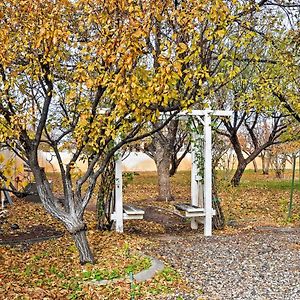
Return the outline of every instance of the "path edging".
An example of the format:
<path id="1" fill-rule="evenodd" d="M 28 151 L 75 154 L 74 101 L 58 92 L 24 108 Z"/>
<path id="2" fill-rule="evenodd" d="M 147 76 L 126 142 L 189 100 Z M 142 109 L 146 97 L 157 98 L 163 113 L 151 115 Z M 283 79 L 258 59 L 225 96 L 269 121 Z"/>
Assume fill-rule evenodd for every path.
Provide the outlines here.
<path id="1" fill-rule="evenodd" d="M 164 268 L 164 263 L 158 259 L 147 255 L 142 255 L 146 258 L 148 258 L 151 260 L 151 264 L 150 268 L 141 271 L 133 276 L 135 282 L 140 283 L 153 278 L 156 274 L 158 272 L 163 270 Z M 107 280 L 95 280 L 91 281 L 91 283 L 99 285 L 106 285 L 111 283 L 115 283 L 126 280 L 130 280 L 129 276 L 124 276 L 126 277 Z"/>

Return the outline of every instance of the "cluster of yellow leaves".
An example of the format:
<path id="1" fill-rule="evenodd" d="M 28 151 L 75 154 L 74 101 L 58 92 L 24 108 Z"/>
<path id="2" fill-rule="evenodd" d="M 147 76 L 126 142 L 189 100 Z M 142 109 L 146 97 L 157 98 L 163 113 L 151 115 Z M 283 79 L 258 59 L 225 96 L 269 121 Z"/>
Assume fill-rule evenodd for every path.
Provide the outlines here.
<path id="1" fill-rule="evenodd" d="M 3 150 L 5 151 L 0 152 L 0 172 L 3 177 L 2 176 L 1 182 L 1 186 L 2 188 L 5 183 L 6 187 L 6 188 L 10 188 L 10 184 L 12 183 L 17 189 L 21 189 L 27 185 L 28 181 L 27 174 L 24 173 L 24 167 L 23 162 L 22 162 L 13 154 L 8 151 Z"/>
<path id="2" fill-rule="evenodd" d="M 299 140 L 297 141 L 292 141 L 276 145 L 273 146 L 271 150 L 273 154 L 288 154 L 286 155 L 297 154 L 300 150 L 300 142 Z"/>
<path id="3" fill-rule="evenodd" d="M 266 63 L 256 63 L 256 67 L 251 79 L 252 87 L 251 91 L 248 95 L 248 101 L 251 107 L 256 107 L 261 110 L 279 110 L 287 113 L 285 105 L 275 95 L 282 95 L 287 100 L 289 104 L 296 113 L 300 114 L 299 97 L 299 77 L 300 71 L 299 58 L 299 46 L 295 37 L 298 31 L 286 27 L 279 17 L 278 20 L 270 19 L 270 23 L 264 41 L 260 44 L 261 49 L 257 53 L 253 53 L 253 60 L 259 62 L 260 59 L 266 59 Z M 276 32 L 272 32 L 273 28 L 276 28 Z"/>
<path id="4" fill-rule="evenodd" d="M 55 131 L 56 127 L 73 128 L 74 145 L 83 146 L 83 136 L 88 135 L 89 139 L 86 146 L 95 151 L 110 137 L 118 136 L 131 130 L 136 122 L 156 120 L 160 112 L 154 108 L 178 105 L 184 110 L 213 92 L 214 88 L 225 83 L 236 76 L 240 71 L 237 65 L 230 64 L 233 56 L 223 57 L 222 53 L 229 52 L 228 31 L 235 18 L 230 10 L 237 11 L 241 8 L 236 1 L 217 0 L 201 2 L 195 0 L 182 3 L 176 8 L 173 1 L 144 1 L 139 4 L 135 1 L 122 1 L 86 0 L 72 1 L 62 0 L 56 1 L 10 0 L 0 4 L 1 21 L 0 26 L 0 64 L 6 76 L 0 76 L 0 83 L 4 88 L 0 95 L 4 104 L 11 98 L 15 101 L 22 118 L 33 125 L 40 119 L 39 115 L 45 96 L 53 96 L 47 128 L 48 132 Z M 220 61 L 220 70 L 216 71 L 215 65 L 205 60 L 214 52 Z M 46 95 L 41 81 L 48 81 L 54 85 L 53 90 Z M 104 89 L 95 110 L 94 106 L 99 89 Z M 100 108 L 109 108 L 112 112 L 103 116 Z M 246 36 L 238 39 L 245 42 L 253 37 Z M 32 100 L 38 108 L 34 112 L 31 108 Z M 14 127 L 11 131 L 19 131 L 22 129 Z M 7 138 L 3 130 L 3 141 Z M 37 91 L 34 96 L 32 90 Z"/>

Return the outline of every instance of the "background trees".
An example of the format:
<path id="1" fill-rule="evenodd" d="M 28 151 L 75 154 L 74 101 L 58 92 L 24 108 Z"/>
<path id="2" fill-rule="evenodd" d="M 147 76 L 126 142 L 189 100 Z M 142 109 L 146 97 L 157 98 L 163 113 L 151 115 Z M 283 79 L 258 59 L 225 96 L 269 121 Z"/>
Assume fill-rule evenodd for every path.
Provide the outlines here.
<path id="1" fill-rule="evenodd" d="M 297 22 L 299 15 L 299 4 L 286 1 L 261 1 L 257 4 L 262 7 L 257 13 L 258 19 L 252 16 L 251 26 L 245 22 L 241 27 L 246 27 L 255 34 L 254 39 L 244 47 L 240 48 L 242 55 L 236 58 L 235 62 L 242 71 L 238 77 L 233 80 L 224 88 L 219 93 L 215 102 L 216 106 L 231 108 L 234 112 L 234 117 L 231 122 L 227 120 L 223 122 L 226 132 L 218 131 L 229 138 L 237 157 L 238 163 L 237 169 L 231 181 L 233 185 L 238 185 L 243 172 L 247 165 L 260 155 L 264 158 L 271 145 L 281 143 L 294 138 L 286 134 L 293 126 L 293 119 L 298 120 L 298 114 L 296 109 L 298 101 L 299 75 L 299 60 L 296 48 L 295 37 L 298 31 Z M 245 15 L 245 19 L 250 17 Z"/>

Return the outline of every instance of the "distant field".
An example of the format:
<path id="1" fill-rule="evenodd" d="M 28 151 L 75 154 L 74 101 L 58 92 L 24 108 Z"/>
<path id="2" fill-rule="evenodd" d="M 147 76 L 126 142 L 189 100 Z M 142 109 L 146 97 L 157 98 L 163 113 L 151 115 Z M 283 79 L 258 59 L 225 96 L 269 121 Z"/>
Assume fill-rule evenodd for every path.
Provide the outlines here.
<path id="1" fill-rule="evenodd" d="M 227 221 L 233 220 L 242 223 L 248 223 L 251 225 L 282 225 L 287 223 L 287 212 L 290 194 L 291 180 L 291 171 L 287 171 L 283 179 L 277 179 L 273 173 L 267 176 L 260 172 L 256 173 L 251 170 L 247 170 L 242 178 L 241 185 L 235 188 L 229 184 L 229 176 L 220 171 L 218 173 L 218 185 L 219 197 L 222 201 L 222 205 L 225 215 Z M 126 201 L 145 201 L 149 199 L 154 200 L 157 194 L 157 178 L 155 172 L 139 172 L 138 175 L 134 175 L 133 181 L 125 188 L 125 197 Z M 190 201 L 190 171 L 180 171 L 171 179 L 173 195 L 175 196 L 175 201 Z M 299 172 L 297 169 L 297 173 L 293 202 L 293 216 L 290 225 L 300 225 L 300 195 Z"/>

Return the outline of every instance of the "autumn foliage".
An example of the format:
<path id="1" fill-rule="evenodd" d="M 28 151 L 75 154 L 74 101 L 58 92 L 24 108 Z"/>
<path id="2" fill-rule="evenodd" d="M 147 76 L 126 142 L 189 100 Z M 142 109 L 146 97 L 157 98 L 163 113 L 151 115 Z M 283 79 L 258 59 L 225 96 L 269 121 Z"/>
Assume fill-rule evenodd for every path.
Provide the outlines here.
<path id="1" fill-rule="evenodd" d="M 79 250 L 81 263 L 94 261 L 86 236 L 86 225 L 83 219 L 85 209 L 95 188 L 96 182 L 108 162 L 121 146 L 144 136 L 138 133 L 145 123 L 155 121 L 161 112 L 168 111 L 175 113 L 196 103 L 203 104 L 203 99 L 227 83 L 239 73 L 240 69 L 234 62 L 234 58 L 242 53 L 232 47 L 238 33 L 241 48 L 245 46 L 254 34 L 241 34 L 235 24 L 238 17 L 249 11 L 255 11 L 257 7 L 241 6 L 235 1 L 191 1 L 187 2 L 159 1 L 106 1 L 102 0 L 80 1 L 49 1 L 27 0 L 21 1 L 10 0 L 0 3 L 0 90 L 0 142 L 31 167 L 44 208 L 61 222 L 72 235 Z M 63 200 L 58 199 L 51 189 L 47 176 L 39 164 L 38 151 L 45 146 L 54 153 L 59 163 L 63 190 Z M 76 164 L 80 159 L 87 162 L 87 170 L 82 174 L 75 174 Z M 63 163 L 61 155 L 62 150 L 72 151 L 73 156 L 67 164 Z"/>

